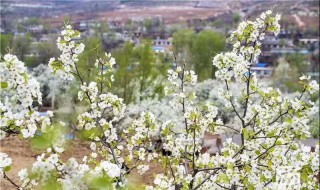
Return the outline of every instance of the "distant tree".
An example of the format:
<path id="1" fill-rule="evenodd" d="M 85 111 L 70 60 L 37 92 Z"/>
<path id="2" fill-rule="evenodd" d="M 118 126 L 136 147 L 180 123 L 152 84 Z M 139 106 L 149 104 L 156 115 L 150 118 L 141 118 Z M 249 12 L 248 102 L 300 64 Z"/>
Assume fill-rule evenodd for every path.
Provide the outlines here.
<path id="1" fill-rule="evenodd" d="M 18 36 L 14 38 L 13 43 L 13 50 L 15 54 L 21 60 L 25 60 L 25 55 L 29 53 L 30 51 L 30 49 L 32 37 L 30 33 L 25 34 L 27 35 L 22 36 Z"/>
<path id="2" fill-rule="evenodd" d="M 47 22 L 45 22 L 44 21 L 43 26 L 44 33 L 50 33 L 50 32 L 53 28 L 51 24 Z"/>
<path id="3" fill-rule="evenodd" d="M 223 27 L 224 23 L 224 22 L 221 18 L 217 18 L 219 19 L 214 20 L 210 25 L 214 27 L 219 28 Z"/>
<path id="4" fill-rule="evenodd" d="M 212 65 L 212 60 L 213 56 L 220 52 L 224 50 L 226 46 L 226 40 L 224 35 L 219 33 L 207 30 L 201 31 L 200 33 L 196 34 L 194 30 L 187 29 L 189 30 L 181 30 L 174 33 L 173 38 L 173 45 L 174 51 L 177 55 L 178 61 L 182 62 L 186 61 L 187 67 L 193 68 L 199 75 L 199 80 L 202 81 L 208 78 L 214 78 L 214 73 L 215 71 Z"/>
<path id="5" fill-rule="evenodd" d="M 216 70 L 213 66 L 212 64 L 212 60 L 214 56 L 224 50 L 226 46 L 226 39 L 224 35 L 220 33 L 214 32 L 215 31 L 204 30 L 197 34 L 195 38 L 193 38 L 192 47 L 191 46 L 192 54 L 192 64 L 194 65 L 194 69 L 197 74 L 198 72 L 199 81 L 202 81 L 209 78 L 214 78 L 214 74 Z"/>
<path id="6" fill-rule="evenodd" d="M 33 17 L 29 18 L 28 20 L 26 20 L 25 24 L 28 25 L 36 25 L 40 24 L 40 19 L 35 17 Z"/>
<path id="7" fill-rule="evenodd" d="M 308 58 L 307 56 L 300 54 L 292 54 L 287 56 L 278 59 L 278 65 L 275 69 L 273 78 L 274 84 L 280 88 L 282 90 L 286 92 L 294 92 L 300 90 L 299 86 L 295 84 L 298 82 L 298 77 L 304 74 L 306 75 L 308 70 L 309 65 Z"/>
<path id="8" fill-rule="evenodd" d="M 319 49 L 315 50 L 312 54 L 310 59 L 311 63 L 311 71 L 314 72 L 319 72 L 320 68 Z"/>
<path id="9" fill-rule="evenodd" d="M 123 46 L 116 49 L 111 53 L 117 61 L 117 68 L 114 75 L 115 81 L 113 85 L 114 92 L 124 99 L 125 102 L 128 103 L 142 100 L 148 97 L 154 98 L 155 96 L 162 97 L 163 93 L 163 87 L 162 80 L 165 79 L 167 69 L 168 69 L 172 60 L 164 54 L 161 53 L 155 54 L 152 49 L 152 45 L 150 40 L 144 40 L 141 44 L 136 47 L 131 42 L 126 42 Z"/>
<path id="10" fill-rule="evenodd" d="M 153 86 L 152 93 L 147 97 L 151 97 L 153 99 L 162 99 L 164 96 L 165 95 L 164 90 L 164 85 L 165 85 L 164 81 L 166 81 L 167 70 L 171 67 L 173 62 L 173 58 L 172 54 L 168 54 L 162 53 L 158 52 L 160 53 L 156 53 L 156 61 L 154 67 L 156 75 L 156 80 L 153 81 Z"/>
<path id="11" fill-rule="evenodd" d="M 234 13 L 232 19 L 233 17 L 233 22 L 234 24 L 238 24 L 240 22 L 241 18 L 239 14 L 240 13 Z"/>
<path id="12" fill-rule="evenodd" d="M 162 37 L 162 39 L 166 38 L 166 29 L 164 23 L 161 22 L 158 27 L 159 35 L 161 39 Z"/>
<path id="13" fill-rule="evenodd" d="M 37 57 L 33 55 L 31 56 L 25 56 L 24 59 L 25 63 L 28 68 L 33 68 L 39 65 L 39 63 L 37 61 Z"/>
<path id="14" fill-rule="evenodd" d="M 172 36 L 173 36 L 173 34 L 177 32 L 181 26 L 177 25 L 179 24 L 173 24 L 175 25 L 170 25 L 169 28 L 169 35 Z"/>
<path id="15" fill-rule="evenodd" d="M 90 69 L 94 66 L 97 56 L 101 56 L 104 54 L 104 50 L 102 46 L 102 43 L 100 39 L 95 37 L 91 37 L 84 40 L 85 47 L 86 47 L 84 51 L 79 58 L 79 63 L 78 61 L 79 68 L 79 72 L 82 73 L 86 73 L 84 74 L 88 79 L 92 79 L 96 76 L 91 75 L 91 71 Z"/>
<path id="16" fill-rule="evenodd" d="M 16 26 L 18 32 L 23 32 L 24 30 L 24 28 L 22 24 L 21 23 L 17 23 Z"/>
<path id="17" fill-rule="evenodd" d="M 133 31 L 135 28 L 133 21 L 130 19 L 128 19 L 125 24 L 124 29 L 124 30 L 129 31 Z"/>
<path id="18" fill-rule="evenodd" d="M 39 56 L 37 58 L 37 64 L 42 64 L 47 63 L 48 60 L 52 57 L 57 57 L 59 55 L 59 51 L 55 45 L 54 43 L 50 42 L 40 42 L 37 46 L 37 51 L 39 54 Z"/>
<path id="19" fill-rule="evenodd" d="M 3 55 L 10 52 L 7 51 L 11 48 L 12 48 L 13 40 L 13 35 L 11 34 L 1 34 L 0 37 L 0 54 Z"/>
<path id="20" fill-rule="evenodd" d="M 157 72 L 154 66 L 155 64 L 156 59 L 155 54 L 152 48 L 152 44 L 151 40 L 144 40 L 140 45 L 135 48 L 134 52 L 135 58 L 138 64 L 136 70 L 137 74 L 137 78 L 139 82 L 139 86 L 140 100 L 144 99 L 143 98 L 142 93 L 150 86 L 153 81 L 157 76 Z"/>
<path id="21" fill-rule="evenodd" d="M 273 83 L 279 88 L 283 91 L 288 92 L 293 92 L 299 90 L 300 90 L 297 85 L 296 85 L 298 81 L 298 77 L 301 75 L 298 71 L 297 67 L 293 65 L 289 64 L 289 62 L 283 57 L 282 57 L 278 59 L 278 65 L 275 69 L 273 75 Z"/>
<path id="22" fill-rule="evenodd" d="M 196 36 L 196 34 L 194 30 L 188 29 L 183 29 L 185 30 L 180 30 L 174 33 L 173 36 L 173 42 L 172 40 L 173 48 L 174 53 L 175 51 L 176 57 L 178 62 L 184 62 L 184 60 L 190 60 L 192 55 L 192 51 L 191 49 L 193 41 Z M 189 61 L 186 61 L 187 67 L 187 68 L 191 68 L 192 66 Z"/>
<path id="23" fill-rule="evenodd" d="M 101 20 L 99 30 L 100 34 L 102 34 L 108 32 L 110 29 L 107 23 L 102 21 Z"/>
<path id="24" fill-rule="evenodd" d="M 132 61 L 133 59 L 133 52 L 134 46 L 131 42 L 126 42 L 122 47 L 118 48 L 112 53 L 114 57 L 117 61 L 117 69 L 114 76 L 115 80 L 113 87 L 114 87 L 116 94 L 117 94 L 122 98 L 123 98 L 126 103 L 131 103 L 134 99 L 134 88 L 132 84 L 134 76 Z"/>
<path id="25" fill-rule="evenodd" d="M 177 53 L 182 53 L 188 51 L 190 51 L 190 48 L 192 45 L 193 40 L 195 36 L 196 35 L 194 30 L 188 29 L 183 29 L 185 30 L 180 30 L 174 33 L 173 35 L 173 39 L 172 44 L 173 42 L 174 51 Z"/>
<path id="26" fill-rule="evenodd" d="M 300 76 L 303 72 L 305 75 L 308 70 L 309 64 L 310 64 L 308 60 L 309 60 L 308 56 L 301 54 L 291 54 L 287 56 L 286 55 L 286 59 L 290 66 L 292 66 L 296 67 L 298 73 Z"/>
<path id="27" fill-rule="evenodd" d="M 74 85 L 74 81 L 66 81 L 64 80 L 60 77 L 52 74 L 50 69 L 48 65 L 44 64 L 40 64 L 36 67 L 32 68 L 31 73 L 33 77 L 34 77 L 39 81 L 42 94 L 43 102 L 42 106 L 51 106 L 53 109 L 59 106 L 64 104 L 66 99 L 70 100 L 73 96 L 77 95 L 76 93 L 72 94 L 70 89 Z"/>
<path id="28" fill-rule="evenodd" d="M 143 25 L 145 28 L 147 33 L 150 33 L 152 29 L 153 25 L 153 20 L 150 18 L 145 19 L 143 21 Z"/>

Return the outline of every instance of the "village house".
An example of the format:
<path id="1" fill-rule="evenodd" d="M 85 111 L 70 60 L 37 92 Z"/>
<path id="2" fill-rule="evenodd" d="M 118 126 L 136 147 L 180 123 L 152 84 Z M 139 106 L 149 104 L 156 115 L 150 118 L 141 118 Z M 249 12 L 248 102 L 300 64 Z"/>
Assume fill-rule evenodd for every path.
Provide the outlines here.
<path id="1" fill-rule="evenodd" d="M 250 70 L 255 73 L 258 78 L 267 78 L 272 76 L 273 69 L 269 64 L 265 63 L 258 63 L 250 67 Z"/>
<path id="2" fill-rule="evenodd" d="M 153 40 L 153 49 L 156 53 L 160 52 L 163 53 L 167 53 L 171 52 L 172 44 L 172 38 L 170 37 L 171 38 L 162 39 L 159 37 L 157 37 L 157 38 Z"/>
<path id="3" fill-rule="evenodd" d="M 315 44 L 319 43 L 319 38 L 301 38 L 303 39 L 299 39 L 299 43 L 303 45 Z"/>
<path id="4" fill-rule="evenodd" d="M 32 34 L 42 34 L 43 32 L 43 25 L 34 25 L 26 27 L 26 32 L 28 32 Z"/>
<path id="5" fill-rule="evenodd" d="M 262 48 L 261 46 L 262 51 L 269 51 L 274 48 L 290 48 L 294 47 L 293 41 L 292 39 L 288 39 L 282 38 L 282 39 L 271 36 L 266 36 L 264 40 L 262 42 Z"/>

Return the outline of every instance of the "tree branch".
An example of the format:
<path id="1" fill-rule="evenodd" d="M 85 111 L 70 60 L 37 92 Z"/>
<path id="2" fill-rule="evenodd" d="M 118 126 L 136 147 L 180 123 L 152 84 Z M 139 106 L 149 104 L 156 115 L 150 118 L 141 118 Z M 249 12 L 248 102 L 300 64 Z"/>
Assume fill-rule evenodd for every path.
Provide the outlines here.
<path id="1" fill-rule="evenodd" d="M 4 179 L 8 179 L 6 180 L 8 181 L 18 189 L 23 189 L 18 185 L 13 181 L 13 180 L 9 178 L 5 172 L 3 172 L 4 178 Z"/>

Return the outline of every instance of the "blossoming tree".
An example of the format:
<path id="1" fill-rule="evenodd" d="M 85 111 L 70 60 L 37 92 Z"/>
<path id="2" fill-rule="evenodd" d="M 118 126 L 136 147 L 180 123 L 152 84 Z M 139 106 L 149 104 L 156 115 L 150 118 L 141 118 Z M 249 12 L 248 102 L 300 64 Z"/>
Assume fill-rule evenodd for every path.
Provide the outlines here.
<path id="1" fill-rule="evenodd" d="M 97 57 L 95 67 L 96 81 L 85 81 L 84 73 L 80 73 L 77 67 L 78 56 L 82 53 L 84 46 L 81 42 L 81 34 L 67 25 L 63 29 L 57 43 L 62 53 L 58 59 L 52 58 L 49 63 L 54 74 L 58 72 L 67 80 L 77 79 L 80 83 L 78 99 L 88 105 L 88 110 L 78 115 L 77 130 L 86 132 L 92 153 L 79 162 L 73 157 L 64 162 L 60 158 L 64 142 L 61 131 L 50 143 L 47 151 L 38 157 L 29 172 L 25 168 L 19 172 L 20 184 L 14 183 L 6 173 L 10 168 L 12 161 L 5 152 L 0 154 L 0 174 L 19 189 L 32 189 L 36 186 L 43 188 L 53 184 L 56 189 L 130 189 L 126 178 L 134 168 L 141 176 L 148 170 L 151 161 L 162 167 L 164 172 L 155 175 L 154 185 L 144 187 L 149 190 L 173 189 L 280 189 L 283 184 L 279 179 L 278 168 L 286 168 L 300 175 L 301 180 L 286 189 L 294 189 L 297 184 L 303 189 L 315 189 L 319 186 L 315 176 L 319 171 L 319 146 L 315 152 L 310 152 L 310 148 L 303 145 L 299 140 L 309 137 L 308 127 L 309 117 L 319 111 L 312 101 L 303 101 L 303 97 L 318 90 L 318 84 L 305 75 L 300 78 L 300 84 L 304 89 L 298 97 L 291 99 L 282 96 L 280 90 L 261 85 L 250 67 L 260 54 L 261 41 L 266 33 L 278 34 L 280 27 L 278 23 L 280 15 L 273 16 L 271 11 L 267 11 L 254 21 L 241 22 L 229 39 L 233 46 L 232 51 L 220 54 L 214 58 L 213 63 L 217 68 L 216 78 L 224 84 L 224 88 L 216 89 L 220 97 L 240 121 L 240 126 L 227 125 L 217 117 L 219 110 L 214 103 L 195 104 L 196 95 L 190 86 L 197 84 L 197 75 L 192 71 L 187 71 L 184 64 L 178 65 L 173 69 L 168 71 L 168 85 L 165 89 L 166 94 L 172 98 L 170 105 L 179 111 L 183 128 L 178 126 L 169 118 L 161 123 L 149 112 L 144 112 L 128 126 L 117 126 L 119 120 L 125 115 L 125 106 L 122 99 L 108 92 L 113 80 L 112 71 L 115 60 L 107 52 L 104 57 Z M 64 126 L 63 122 L 51 123 L 50 118 L 54 115 L 50 111 L 47 117 L 40 116 L 33 106 L 33 99 L 37 98 L 41 104 L 41 96 L 38 83 L 27 74 L 24 65 L 14 55 L 5 55 L 0 62 L 1 74 L 0 130 L 2 139 L 11 134 L 22 134 L 22 138 L 31 138 L 41 131 L 41 135 L 45 135 Z M 202 151 L 201 141 L 205 132 L 215 134 L 226 129 L 231 130 L 241 135 L 241 145 L 235 144 L 228 138 L 220 153 L 212 155 Z M 155 149 L 155 138 L 160 139 L 163 151 Z M 239 94 L 232 94 L 231 87 L 236 87 Z"/>

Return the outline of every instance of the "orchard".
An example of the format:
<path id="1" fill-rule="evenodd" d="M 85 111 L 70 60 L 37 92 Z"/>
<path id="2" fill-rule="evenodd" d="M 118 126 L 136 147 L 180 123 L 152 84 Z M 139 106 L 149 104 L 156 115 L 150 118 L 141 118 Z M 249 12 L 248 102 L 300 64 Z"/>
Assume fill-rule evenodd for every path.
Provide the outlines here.
<path id="1" fill-rule="evenodd" d="M 177 62 L 168 72 L 165 93 L 170 100 L 169 104 L 177 113 L 160 121 L 151 111 L 144 111 L 127 125 L 119 126 L 120 121 L 126 116 L 126 106 L 124 100 L 109 92 L 114 80 L 113 71 L 116 61 L 109 52 L 96 57 L 96 62 L 92 67 L 94 80 L 86 81 L 86 73 L 81 73 L 77 65 L 85 46 L 81 41 L 81 33 L 67 24 L 62 28 L 61 35 L 57 40 L 57 45 L 62 55 L 50 59 L 49 66 L 53 75 L 57 75 L 64 80 L 75 81 L 78 85 L 78 100 L 86 106 L 86 110 L 79 114 L 75 124 L 77 132 L 86 135 L 82 140 L 90 143 L 91 153 L 79 160 L 72 157 L 66 160 L 60 159 L 65 149 L 65 129 L 69 127 L 65 122 L 53 120 L 55 113 L 50 111 L 44 116 L 37 111 L 37 106 L 41 105 L 42 99 L 39 82 L 30 74 L 24 64 L 15 55 L 7 54 L 1 57 L 0 68 L 1 94 L 0 101 L 0 140 L 12 135 L 28 139 L 40 136 L 47 137 L 46 148 L 43 153 L 36 158 L 30 169 L 23 169 L 18 173 L 19 183 L 14 182 L 8 174 L 14 161 L 4 152 L 0 152 L 0 177 L 8 181 L 17 189 L 80 189 L 133 189 L 128 180 L 131 171 L 136 170 L 140 176 L 150 169 L 149 164 L 155 164 L 162 168 L 163 173 L 154 173 L 154 183 L 143 187 L 148 190 L 159 190 L 234 189 L 319 189 L 319 184 L 316 176 L 319 172 L 319 144 L 312 153 L 311 148 L 303 145 L 300 141 L 310 136 L 309 128 L 310 118 L 318 114 L 318 105 L 310 100 L 310 95 L 318 93 L 319 85 L 307 76 L 301 76 L 299 84 L 303 89 L 295 98 L 284 96 L 280 90 L 260 83 L 254 72 L 250 71 L 250 66 L 255 63 L 261 52 L 261 42 L 267 34 L 277 35 L 280 30 L 280 15 L 267 11 L 255 20 L 241 22 L 231 35 L 229 40 L 232 45 L 232 50 L 215 56 L 212 63 L 217 69 L 215 75 L 218 85 L 212 86 L 223 107 L 215 102 L 198 103 L 194 87 L 197 83 L 197 73 L 187 69 L 186 64 Z M 203 134 L 220 134 L 231 131 L 241 136 L 241 143 L 237 144 L 227 139 L 220 150 L 213 154 L 203 151 Z M 224 123 L 220 116 L 222 111 L 230 112 L 238 122 Z"/>

